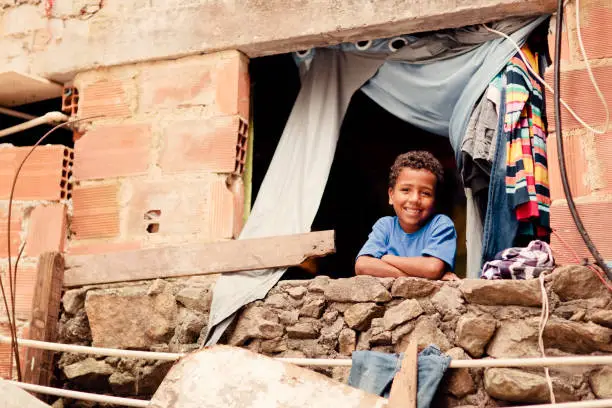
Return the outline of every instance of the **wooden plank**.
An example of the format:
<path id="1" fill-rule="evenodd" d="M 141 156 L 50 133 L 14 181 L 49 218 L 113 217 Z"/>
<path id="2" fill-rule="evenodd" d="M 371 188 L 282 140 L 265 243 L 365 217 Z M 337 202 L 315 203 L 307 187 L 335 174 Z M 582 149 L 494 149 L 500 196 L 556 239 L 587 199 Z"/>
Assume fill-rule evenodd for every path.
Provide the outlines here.
<path id="1" fill-rule="evenodd" d="M 61 295 L 64 271 L 64 259 L 61 253 L 51 252 L 40 255 L 38 262 L 36 281 L 33 300 L 29 334 L 29 339 L 51 342 L 57 341 L 57 324 L 59 320 Z M 27 348 L 26 352 L 24 382 L 45 386 L 49 386 L 53 373 L 53 352 L 51 351 Z"/>
<path id="2" fill-rule="evenodd" d="M 11 107 L 39 101 L 61 97 L 63 86 L 44 78 L 32 75 L 14 71 L 5 71 L 0 73 L 0 106 Z"/>
<path id="3" fill-rule="evenodd" d="M 390 392 L 388 408 L 416 408 L 417 404 L 417 382 L 418 366 L 417 342 L 411 341 L 404 352 L 404 357 L 399 371 L 396 375 L 392 384 Z"/>
<path id="4" fill-rule="evenodd" d="M 334 230 L 264 238 L 227 241 L 203 244 L 194 244 L 156 248 L 105 254 L 66 256 L 67 267 L 64 278 L 64 287 L 71 287 L 103 283 L 107 283 L 221 273 L 270 268 L 277 268 L 298 265 L 308 258 L 324 256 L 335 252 Z"/>

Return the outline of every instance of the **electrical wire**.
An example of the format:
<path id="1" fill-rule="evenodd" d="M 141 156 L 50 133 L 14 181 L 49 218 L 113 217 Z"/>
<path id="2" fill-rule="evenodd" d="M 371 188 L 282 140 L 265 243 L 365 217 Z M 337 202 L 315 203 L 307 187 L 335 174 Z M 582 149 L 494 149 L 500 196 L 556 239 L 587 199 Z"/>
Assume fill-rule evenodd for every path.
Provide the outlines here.
<path id="1" fill-rule="evenodd" d="M 59 124 L 54 127 L 42 136 L 32 147 L 25 156 L 18 167 L 13 178 L 8 204 L 7 225 L 7 254 L 8 270 L 9 292 L 13 306 L 9 309 L 5 288 L 0 276 L 0 290 L 4 300 L 4 304 L 10 328 L 10 332 L 12 339 L 11 347 L 15 358 L 18 378 L 21 382 L 21 372 L 19 350 L 17 342 L 17 328 L 15 312 L 16 285 L 17 277 L 17 267 L 13 271 L 11 248 L 11 231 L 12 205 L 17 181 L 20 173 L 27 160 L 41 143 L 56 130 L 82 121 L 103 117 L 105 115 L 98 115 L 75 119 Z M 17 259 L 22 255 L 20 253 Z M 13 312 L 11 318 L 11 311 Z"/>
<path id="2" fill-rule="evenodd" d="M 544 283 L 545 272 L 542 272 L 538 278 L 540 286 L 542 302 L 542 308 L 540 318 L 538 336 L 538 344 L 542 358 L 546 358 L 545 349 L 543 339 L 543 335 L 550 313 L 548 295 Z M 552 381 L 548 366 L 544 366 L 545 376 L 549 389 L 550 400 L 552 404 L 556 403 Z"/>

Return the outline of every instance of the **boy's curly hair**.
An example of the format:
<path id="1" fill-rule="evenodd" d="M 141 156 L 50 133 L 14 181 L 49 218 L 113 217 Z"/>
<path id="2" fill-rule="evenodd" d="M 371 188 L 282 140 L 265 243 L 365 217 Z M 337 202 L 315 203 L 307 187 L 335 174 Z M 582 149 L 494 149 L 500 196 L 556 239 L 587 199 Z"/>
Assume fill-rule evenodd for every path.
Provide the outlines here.
<path id="1" fill-rule="evenodd" d="M 389 188 L 394 188 L 400 173 L 403 168 L 408 168 L 417 170 L 421 169 L 428 170 L 436 176 L 438 186 L 444 181 L 443 168 L 440 162 L 430 153 L 426 151 L 411 151 L 399 155 L 396 159 L 390 170 L 389 179 Z"/>

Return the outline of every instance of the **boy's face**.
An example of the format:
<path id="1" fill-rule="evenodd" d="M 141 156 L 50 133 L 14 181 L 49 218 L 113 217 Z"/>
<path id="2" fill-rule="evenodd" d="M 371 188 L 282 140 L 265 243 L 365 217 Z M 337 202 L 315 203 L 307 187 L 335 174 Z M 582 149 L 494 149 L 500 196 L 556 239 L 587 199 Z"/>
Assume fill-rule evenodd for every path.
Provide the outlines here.
<path id="1" fill-rule="evenodd" d="M 399 174 L 394 188 L 389 188 L 389 202 L 393 207 L 395 212 L 398 217 L 400 225 L 405 232 L 410 233 L 416 232 L 429 218 L 434 213 L 435 196 L 435 192 L 437 180 L 435 175 L 427 170 L 419 169 L 403 168 Z"/>

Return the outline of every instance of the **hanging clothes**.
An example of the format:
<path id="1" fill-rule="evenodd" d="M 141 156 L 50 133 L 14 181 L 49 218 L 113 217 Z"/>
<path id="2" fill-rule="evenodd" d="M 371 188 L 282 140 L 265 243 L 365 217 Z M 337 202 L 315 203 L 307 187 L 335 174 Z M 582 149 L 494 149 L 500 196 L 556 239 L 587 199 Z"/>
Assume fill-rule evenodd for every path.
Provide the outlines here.
<path id="1" fill-rule="evenodd" d="M 542 85 L 531 74 L 526 67 L 527 62 L 536 72 L 539 70 L 538 55 L 533 53 L 526 45 L 521 48 L 527 60 L 526 62 L 518 55 L 511 59 L 506 70 L 507 85 L 505 102 L 506 108 L 504 119 L 503 136 L 507 141 L 507 163 L 506 191 L 519 223 L 518 235 L 548 240 L 550 233 L 550 219 L 549 214 L 550 196 L 547 163 L 546 144 L 547 135 L 542 113 L 544 109 L 544 98 Z"/>
<path id="2" fill-rule="evenodd" d="M 483 267 L 482 278 L 491 280 L 502 279 L 511 279 L 520 280 L 536 278 L 543 272 L 552 270 L 554 266 L 554 260 L 550 246 L 546 243 L 538 240 L 534 240 L 526 247 L 508 248 L 497 255 L 495 260 L 486 263 Z"/>

